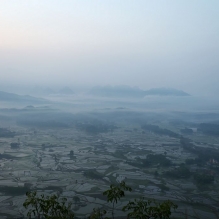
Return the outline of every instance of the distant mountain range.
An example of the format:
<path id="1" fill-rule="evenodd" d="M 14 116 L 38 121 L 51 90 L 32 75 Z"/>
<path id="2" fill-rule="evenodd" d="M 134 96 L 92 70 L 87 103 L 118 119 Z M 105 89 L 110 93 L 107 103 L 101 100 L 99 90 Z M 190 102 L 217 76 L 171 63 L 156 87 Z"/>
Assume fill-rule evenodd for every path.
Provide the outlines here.
<path id="1" fill-rule="evenodd" d="M 73 95 L 74 93 L 74 91 L 73 91 L 68 87 L 67 86 L 63 88 L 58 91 L 55 91 L 48 87 L 42 90 L 38 89 L 38 92 L 44 95 Z"/>
<path id="2" fill-rule="evenodd" d="M 138 88 L 134 88 L 127 86 L 105 86 L 103 87 L 99 86 L 91 89 L 89 93 L 93 95 L 101 96 L 106 97 L 143 97 L 144 95 L 144 91 L 143 91 Z"/>
<path id="3" fill-rule="evenodd" d="M 59 91 L 59 94 L 67 95 L 71 95 L 75 93 L 68 87 L 65 87 Z"/>
<path id="4" fill-rule="evenodd" d="M 48 87 L 44 89 L 43 88 L 42 93 L 45 95 L 50 95 L 56 93 L 50 88 Z"/>
<path id="5" fill-rule="evenodd" d="M 103 86 L 105 87 L 97 86 L 99 87 L 95 87 L 90 90 L 89 94 L 94 95 L 105 97 L 139 97 L 143 98 L 143 97 L 151 95 L 152 96 L 190 96 L 189 94 L 183 91 L 175 89 L 167 88 L 155 88 L 148 90 L 142 90 L 138 88 L 134 87 L 124 86 Z"/>
<path id="6" fill-rule="evenodd" d="M 181 90 L 174 89 L 170 88 L 155 88 L 148 90 L 144 91 L 145 95 L 151 95 L 166 96 L 189 96 L 191 95 Z"/>
<path id="7" fill-rule="evenodd" d="M 0 91 L 0 101 L 9 102 L 9 101 L 12 102 L 17 102 L 34 103 L 43 103 L 47 102 L 47 100 L 40 98 L 33 97 L 28 95 L 20 95 L 12 93 L 11 93 Z"/>

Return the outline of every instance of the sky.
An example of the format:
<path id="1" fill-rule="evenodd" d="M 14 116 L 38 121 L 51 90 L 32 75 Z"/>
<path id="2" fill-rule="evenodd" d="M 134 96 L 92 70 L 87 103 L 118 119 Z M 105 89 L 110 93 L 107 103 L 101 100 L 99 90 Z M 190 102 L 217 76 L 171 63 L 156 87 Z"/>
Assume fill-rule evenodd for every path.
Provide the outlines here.
<path id="1" fill-rule="evenodd" d="M 194 94 L 215 95 L 219 90 L 219 0 L 185 0 L 181 1 L 171 0 L 82 0 L 18 0 L 0 0 L 0 83 L 1 87 L 14 85 L 27 86 L 43 85 L 47 86 L 59 85 L 63 86 L 86 85 L 124 85 L 137 86 L 143 89 L 147 89 L 155 87 L 165 87 L 181 89 Z"/>

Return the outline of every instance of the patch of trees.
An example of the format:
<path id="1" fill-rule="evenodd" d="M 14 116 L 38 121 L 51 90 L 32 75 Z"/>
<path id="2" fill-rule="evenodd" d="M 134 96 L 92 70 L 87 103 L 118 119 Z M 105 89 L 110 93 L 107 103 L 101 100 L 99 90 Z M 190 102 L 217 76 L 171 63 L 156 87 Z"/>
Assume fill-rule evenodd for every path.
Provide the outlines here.
<path id="1" fill-rule="evenodd" d="M 19 121 L 18 124 L 21 125 L 33 127 L 42 128 L 65 128 L 70 127 L 65 123 L 54 120 L 46 120 L 42 121 L 38 120 L 39 121 L 35 120 L 36 121 L 21 120 L 23 121 Z"/>
<path id="2" fill-rule="evenodd" d="M 0 159 L 12 159 L 17 158 L 13 156 L 8 154 L 1 154 L 0 152 Z"/>
<path id="3" fill-rule="evenodd" d="M 205 164 L 205 161 L 199 158 L 196 158 L 194 159 L 189 158 L 185 160 L 185 163 L 188 165 L 192 165 L 196 164 L 200 166 L 201 166 Z"/>
<path id="4" fill-rule="evenodd" d="M 22 116 L 20 116 L 17 120 L 17 124 L 19 125 L 31 127 L 46 128 L 67 128 L 73 125 L 74 119 L 73 114 L 65 113 L 58 113 L 51 110 L 50 112 L 42 112 L 26 114 Z"/>
<path id="5" fill-rule="evenodd" d="M 180 141 L 181 146 L 186 150 L 190 151 L 190 152 L 195 154 L 195 155 L 199 157 L 193 160 L 189 160 L 185 161 L 189 164 L 189 163 L 194 164 L 204 164 L 210 160 L 210 159 L 214 159 L 218 161 L 219 159 L 219 152 L 218 150 L 213 148 L 209 148 L 199 147 L 190 142 L 192 140 L 185 138 L 181 138 Z"/>
<path id="6" fill-rule="evenodd" d="M 12 149 L 16 149 L 19 148 L 20 144 L 21 143 L 11 143 L 10 145 Z"/>
<path id="7" fill-rule="evenodd" d="M 189 135 L 193 134 L 193 130 L 188 128 L 185 128 L 180 130 L 181 132 L 181 133 Z"/>
<path id="8" fill-rule="evenodd" d="M 123 159 L 127 160 L 127 158 L 124 154 L 124 151 L 117 150 L 116 152 L 112 154 L 114 157 L 121 159 Z"/>
<path id="9" fill-rule="evenodd" d="M 206 173 L 196 173 L 194 176 L 194 180 L 195 180 L 197 184 L 199 184 L 203 185 L 212 183 L 214 180 L 214 176 Z"/>
<path id="10" fill-rule="evenodd" d="M 13 132 L 5 128 L 0 128 L 0 137 L 9 138 L 14 137 L 15 136 L 15 132 Z"/>
<path id="11" fill-rule="evenodd" d="M 177 178 L 175 179 L 184 178 L 189 178 L 191 176 L 191 172 L 190 171 L 185 165 L 182 165 L 177 168 L 169 171 L 167 171 L 165 172 L 164 175 L 171 178 Z"/>
<path id="12" fill-rule="evenodd" d="M 132 161 L 127 160 L 126 163 L 132 166 L 139 168 L 141 168 L 145 166 L 145 163 L 143 161 L 145 160 L 139 159 L 138 160 Z"/>
<path id="13" fill-rule="evenodd" d="M 185 161 L 185 162 L 187 165 L 191 165 L 196 164 L 196 159 L 187 158 Z"/>
<path id="14" fill-rule="evenodd" d="M 59 147 L 61 147 L 55 144 L 45 143 L 47 144 L 44 143 L 40 146 L 42 146 L 42 149 L 50 148 Z"/>
<path id="15" fill-rule="evenodd" d="M 160 184 L 158 185 L 162 192 L 163 191 L 169 191 L 170 190 L 169 187 L 166 186 L 166 183 L 162 183 L 164 184 Z"/>
<path id="16" fill-rule="evenodd" d="M 115 130 L 117 127 L 115 125 L 104 123 L 99 121 L 95 121 L 91 123 L 80 123 L 78 122 L 76 126 L 77 128 L 90 134 L 95 134 L 104 133 Z"/>
<path id="17" fill-rule="evenodd" d="M 128 132 L 131 133 L 133 131 L 131 130 L 125 129 L 124 132 Z"/>
<path id="18" fill-rule="evenodd" d="M 196 152 L 196 150 L 197 150 L 195 145 L 191 143 L 191 140 L 186 138 L 181 137 L 183 138 L 180 139 L 180 143 L 182 147 L 186 150 L 190 151 L 191 152 Z"/>
<path id="19" fill-rule="evenodd" d="M 41 195 L 39 196 L 36 191 L 31 191 L 26 194 L 27 197 L 23 205 L 27 211 L 27 215 L 30 219 L 33 216 L 40 219 L 44 218 L 51 219 L 71 219 L 76 218 L 73 211 L 72 202 L 71 202 L 65 198 L 62 198 L 57 195 L 53 195 L 49 196 Z M 149 200 L 142 197 L 142 198 L 131 200 L 127 205 L 123 206 L 121 210 L 128 213 L 128 218 L 133 219 L 137 218 L 154 219 L 169 219 L 171 215 L 173 210 L 177 208 L 177 205 L 170 201 L 164 201 L 161 203 L 159 203 L 154 200 Z M 107 202 L 111 203 L 111 208 L 110 206 L 106 206 L 102 208 L 95 208 L 91 213 L 89 219 L 107 219 L 106 215 L 111 214 L 113 219 L 116 218 L 115 211 L 117 203 L 125 196 L 125 192 L 129 191 L 130 192 L 132 191 L 131 187 L 125 184 L 125 182 L 121 182 L 120 184 L 116 185 L 111 185 L 109 189 L 103 192 L 103 195 L 107 197 Z M 73 197 L 73 201 L 76 202 L 75 197 Z"/>
<path id="20" fill-rule="evenodd" d="M 84 172 L 84 176 L 88 178 L 95 179 L 103 179 L 104 176 L 98 172 L 94 169 L 92 170 L 85 170 Z"/>
<path id="21" fill-rule="evenodd" d="M 198 128 L 198 131 L 200 131 L 207 135 L 219 136 L 219 124 L 202 123 L 201 123 Z"/>
<path id="22" fill-rule="evenodd" d="M 3 195 L 13 196 L 17 196 L 24 195 L 28 190 L 29 192 L 29 188 L 28 188 L 29 186 L 20 187 L 6 186 L 0 186 L 0 193 L 5 194 Z"/>
<path id="23" fill-rule="evenodd" d="M 165 155 L 161 154 L 149 154 L 145 160 L 142 160 L 144 166 L 158 165 L 163 166 L 168 166 L 172 165 L 172 164 L 171 160 L 167 159 Z"/>
<path id="24" fill-rule="evenodd" d="M 135 161 L 133 161 L 127 160 L 126 163 L 132 166 L 139 168 L 141 168 L 153 166 L 162 166 L 167 167 L 172 165 L 172 161 L 167 158 L 166 157 L 165 155 L 161 154 L 148 154 L 146 159 L 136 158 Z"/>
<path id="25" fill-rule="evenodd" d="M 156 134 L 161 135 L 165 135 L 170 137 L 179 138 L 180 136 L 179 134 L 171 131 L 170 130 L 161 128 L 158 126 L 157 125 L 145 124 L 146 125 L 142 125 L 142 129 L 148 131 L 150 131 Z"/>
<path id="26" fill-rule="evenodd" d="M 71 150 L 69 156 L 70 154 L 70 158 L 73 158 L 74 156 L 74 152 L 75 151 Z"/>

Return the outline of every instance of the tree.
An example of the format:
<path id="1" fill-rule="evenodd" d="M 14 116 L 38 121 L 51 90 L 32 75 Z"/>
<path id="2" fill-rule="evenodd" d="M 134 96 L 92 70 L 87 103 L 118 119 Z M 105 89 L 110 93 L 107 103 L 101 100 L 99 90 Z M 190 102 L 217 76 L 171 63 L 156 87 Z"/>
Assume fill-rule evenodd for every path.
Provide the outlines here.
<path id="1" fill-rule="evenodd" d="M 171 214 L 171 208 L 176 209 L 177 207 L 178 206 L 168 200 L 161 203 L 158 203 L 154 201 L 148 200 L 146 200 L 143 198 L 136 200 L 130 202 L 125 206 L 123 208 L 124 211 L 129 211 L 128 216 L 128 218 L 149 219 L 169 219 Z"/>
<path id="2" fill-rule="evenodd" d="M 11 143 L 10 145 L 12 149 L 18 149 L 20 145 L 20 143 Z"/>
<path id="3" fill-rule="evenodd" d="M 76 207 L 80 202 L 80 198 L 78 196 L 74 196 L 73 199 L 75 207 L 76 209 Z"/>
<path id="4" fill-rule="evenodd" d="M 29 210 L 27 214 L 28 218 L 32 218 L 32 216 L 36 217 L 39 219 L 43 218 L 48 219 L 72 219 L 74 218 L 74 214 L 71 210 L 71 203 L 67 203 L 67 199 L 65 198 L 58 199 L 60 198 L 56 195 L 47 196 L 41 195 L 40 196 L 34 191 L 30 192 L 25 193 L 27 197 L 23 205 L 24 207 Z"/>
<path id="5" fill-rule="evenodd" d="M 125 191 L 132 191 L 131 187 L 127 186 L 123 180 L 119 185 L 115 186 L 116 185 L 111 185 L 109 190 L 105 190 L 107 191 L 103 192 L 103 195 L 107 196 L 107 201 L 112 203 L 113 204 L 112 213 L 112 218 L 114 219 L 114 215 L 115 203 L 117 203 L 121 198 L 125 196 Z"/>
<path id="6" fill-rule="evenodd" d="M 98 208 L 94 208 L 92 213 L 89 218 L 90 219 L 107 219 L 109 219 L 105 217 L 105 218 L 104 217 L 104 215 L 108 212 L 106 210 L 102 210 Z"/>
<path id="7" fill-rule="evenodd" d="M 74 155 L 74 151 L 72 149 L 70 152 L 70 157 L 72 158 Z"/>
<path id="8" fill-rule="evenodd" d="M 39 219 L 74 219 L 74 214 L 71 209 L 72 204 L 67 202 L 67 198 L 60 198 L 56 195 L 47 196 L 41 195 L 39 196 L 35 191 L 26 193 L 27 197 L 23 205 L 25 208 L 29 210 L 27 214 L 28 218 L 32 218 L 32 216 Z M 134 201 L 130 201 L 127 205 L 122 208 L 123 211 L 128 211 L 128 218 L 146 219 L 169 219 L 171 215 L 171 210 L 177 208 L 177 205 L 168 200 L 161 203 L 159 203 L 153 200 L 146 200 L 144 197 L 139 199 L 135 199 Z M 125 191 L 131 191 L 132 189 L 128 186 L 127 186 L 124 181 L 117 185 L 111 185 L 110 189 L 106 190 L 103 194 L 107 196 L 107 201 L 113 203 L 112 212 L 112 218 L 114 219 L 114 215 L 115 205 L 121 198 L 125 196 Z M 107 209 L 94 208 L 89 218 L 92 219 L 110 219 L 106 217 Z M 74 195 L 73 199 L 75 203 L 79 202 L 80 198 Z"/>
<path id="9" fill-rule="evenodd" d="M 195 179 L 196 183 L 201 185 L 208 184 L 212 183 L 214 180 L 214 176 L 209 174 L 203 173 L 196 173 L 194 176 L 194 181 Z"/>

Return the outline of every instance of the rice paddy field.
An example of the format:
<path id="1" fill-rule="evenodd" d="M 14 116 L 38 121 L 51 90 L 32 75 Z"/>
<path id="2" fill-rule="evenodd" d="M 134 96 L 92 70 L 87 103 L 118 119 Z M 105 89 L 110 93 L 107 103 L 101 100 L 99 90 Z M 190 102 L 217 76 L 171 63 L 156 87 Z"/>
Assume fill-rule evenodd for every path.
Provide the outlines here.
<path id="1" fill-rule="evenodd" d="M 127 215 L 119 209 L 131 200 L 143 196 L 150 199 L 155 199 L 159 201 L 170 200 L 178 205 L 178 209 L 172 214 L 172 218 L 218 218 L 218 193 L 219 185 L 217 157 L 212 157 L 214 162 L 205 161 L 201 165 L 187 162 L 189 160 L 195 160 L 198 155 L 182 146 L 182 138 L 190 139 L 191 147 L 217 150 L 219 140 L 214 136 L 206 136 L 200 132 L 194 131 L 192 135 L 183 134 L 179 132 L 186 125 L 172 123 L 162 120 L 164 122 L 150 121 L 151 125 L 157 125 L 162 128 L 177 133 L 177 137 L 169 134 L 160 134 L 152 130 L 145 129 L 140 122 L 131 122 L 127 118 L 113 122 L 114 127 L 103 131 L 92 132 L 95 128 L 96 120 L 88 123 L 93 125 L 91 129 L 83 129 L 84 120 L 67 127 L 51 127 L 43 128 L 31 125 L 22 125 L 15 123 L 8 124 L 7 129 L 15 133 L 14 137 L 0 137 L 0 144 L 1 155 L 0 164 L 0 218 L 14 218 L 23 217 L 27 212 L 22 205 L 25 200 L 27 191 L 34 190 L 41 194 L 51 195 L 55 193 L 62 197 L 66 197 L 73 202 L 73 210 L 78 218 L 87 218 L 94 208 L 108 208 L 110 214 L 111 204 L 107 202 L 103 192 L 108 189 L 111 184 L 117 184 L 124 181 L 133 188 L 133 192 L 127 192 L 125 197 L 121 199 L 116 208 L 116 214 L 118 218 Z M 213 182 L 202 186 L 193 178 L 196 173 L 205 173 L 214 177 Z M 181 172 L 176 176 L 167 173 L 176 173 L 183 166 L 190 175 Z M 77 202 L 72 201 L 74 197 L 80 198 Z M 14 148 L 13 143 L 18 143 Z"/>

